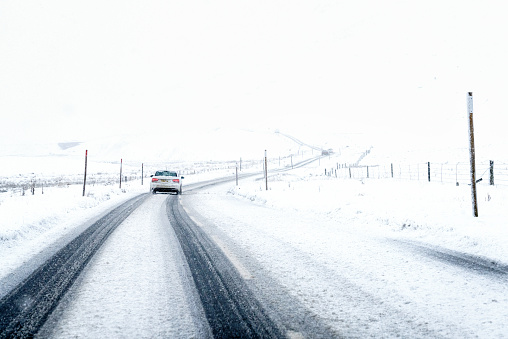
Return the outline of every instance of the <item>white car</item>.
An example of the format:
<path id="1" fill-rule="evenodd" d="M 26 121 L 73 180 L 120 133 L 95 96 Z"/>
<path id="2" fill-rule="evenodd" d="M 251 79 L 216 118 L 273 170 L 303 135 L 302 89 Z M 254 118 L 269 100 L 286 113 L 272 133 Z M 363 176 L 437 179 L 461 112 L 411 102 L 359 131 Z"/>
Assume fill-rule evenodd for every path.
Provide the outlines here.
<path id="1" fill-rule="evenodd" d="M 150 189 L 153 194 L 156 194 L 158 192 L 175 192 L 178 194 L 182 194 L 182 180 L 185 177 L 179 177 L 177 172 L 165 170 L 156 171 L 155 175 L 151 175 L 152 178 L 150 186 Z"/>

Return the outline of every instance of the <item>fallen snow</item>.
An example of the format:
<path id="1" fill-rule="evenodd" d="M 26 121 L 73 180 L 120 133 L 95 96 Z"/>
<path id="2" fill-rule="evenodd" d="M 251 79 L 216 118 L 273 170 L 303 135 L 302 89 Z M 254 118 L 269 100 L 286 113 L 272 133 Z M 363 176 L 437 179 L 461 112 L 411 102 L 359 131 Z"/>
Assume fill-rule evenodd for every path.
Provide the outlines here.
<path id="1" fill-rule="evenodd" d="M 118 182 L 113 184 L 87 184 L 83 195 L 83 185 L 69 185 L 65 184 L 42 188 L 38 185 L 33 196 L 29 189 L 23 193 L 21 189 L 17 188 L 0 193 L 0 281 L 32 258 L 47 250 L 54 251 L 53 247 L 61 240 L 70 237 L 99 216 L 121 203 L 137 195 L 149 192 L 149 177 L 143 180 L 143 186 L 139 180 L 123 182 L 121 189 Z M 227 168 L 212 169 L 206 170 L 200 168 L 198 174 L 186 176 L 183 185 L 224 176 L 231 176 L 234 172 Z M 7 291 L 0 285 L 0 296 Z"/>
<path id="2" fill-rule="evenodd" d="M 375 179 L 363 180 L 336 179 L 319 174 L 323 168 L 315 166 L 269 176 L 268 191 L 262 178 L 241 181 L 237 187 L 234 183 L 205 189 L 192 196 L 181 196 L 182 202 L 214 237 L 222 235 L 223 241 L 238 251 L 235 255 L 249 271 L 243 275 L 253 276 L 252 283 L 265 294 L 265 302 L 275 302 L 280 309 L 279 316 L 290 318 L 295 305 L 281 305 L 280 289 L 286 290 L 294 299 L 327 325 L 337 336 L 354 337 L 505 337 L 508 305 L 506 280 L 489 277 L 435 259 L 417 251 L 404 241 L 421 243 L 431 248 L 449 249 L 472 254 L 506 264 L 506 247 L 507 233 L 503 226 L 507 216 L 502 207 L 507 191 L 504 187 L 480 186 L 482 218 L 474 218 L 471 211 L 470 188 L 446 184 Z M 274 281 L 263 282 L 268 274 Z M 214 224 L 206 228 L 206 222 Z"/>
<path id="3" fill-rule="evenodd" d="M 473 218 L 470 186 L 414 181 L 402 181 L 394 179 L 338 179 L 314 173 L 306 168 L 301 170 L 269 176 L 268 191 L 264 181 L 251 182 L 231 187 L 227 193 L 248 199 L 256 203 L 279 209 L 290 210 L 312 216 L 324 216 L 341 224 L 346 222 L 369 233 L 373 233 L 393 237 L 416 240 L 454 250 L 492 259 L 500 263 L 508 264 L 508 210 L 504 207 L 508 197 L 508 187 L 500 186 L 477 185 L 477 198 L 479 206 L 479 218 Z"/>
<path id="4" fill-rule="evenodd" d="M 178 249 L 178 241 L 169 224 L 165 211 L 166 195 L 156 195 L 150 197 L 132 213 L 108 239 L 81 274 L 78 283 L 72 288 L 39 334 L 43 337 L 49 336 L 53 338 L 86 337 L 91 338 L 106 337 L 110 338 L 119 337 L 143 338 L 202 337 L 204 329 L 200 325 L 205 317 L 200 310 L 190 289 L 192 279 L 181 264 L 183 255 Z"/>
<path id="5" fill-rule="evenodd" d="M 340 325 L 343 321 L 366 323 L 370 327 L 362 334 L 375 335 L 383 332 L 383 328 L 376 325 L 378 321 L 388 322 L 394 332 L 405 326 L 398 318 L 402 315 L 428 329 L 416 334 L 428 333 L 449 336 L 502 335 L 505 331 L 504 321 L 506 301 L 499 299 L 495 294 L 504 289 L 503 284 L 493 284 L 496 292 L 484 294 L 480 298 L 464 299 L 463 295 L 474 295 L 482 282 L 473 276 L 466 285 L 451 271 L 436 267 L 436 263 L 422 258 L 419 276 L 405 277 L 413 269 L 401 250 L 388 253 L 374 246 L 379 242 L 370 239 L 394 239 L 414 241 L 484 257 L 508 265 L 507 228 L 508 212 L 504 205 L 508 198 L 508 187 L 482 184 L 478 185 L 479 217 L 473 218 L 469 186 L 444 183 L 390 179 L 346 179 L 323 175 L 325 170 L 338 161 L 332 157 L 301 168 L 269 174 L 267 191 L 263 177 L 240 180 L 238 187 L 234 181 L 215 188 L 204 189 L 198 194 L 182 195 L 182 203 L 192 205 L 195 211 L 211 217 L 211 222 L 218 224 L 268 270 L 276 272 L 279 283 L 287 288 L 293 296 L 339 331 L 354 336 L 358 334 L 353 328 L 350 333 Z M 19 195 L 19 191 L 0 193 L 0 279 L 4 279 L 26 262 L 54 244 L 58 240 L 76 232 L 85 224 L 130 197 L 149 192 L 146 179 L 143 186 L 137 181 L 125 182 L 121 189 L 116 185 L 97 185 L 88 187 L 84 198 L 81 185 L 46 188 L 44 193 Z M 362 302 L 348 300 L 348 293 L 338 298 L 336 291 L 346 285 L 352 291 L 359 286 L 369 295 L 384 294 L 383 304 L 372 317 Z M 184 186 L 222 176 L 232 176 L 236 171 L 227 165 L 219 169 L 186 175 Z M 108 259 L 98 257 L 99 265 L 96 270 L 107 269 L 109 260 L 120 260 L 117 267 L 125 267 L 125 275 L 132 269 L 143 277 L 143 272 L 132 261 L 127 265 L 119 256 Z M 94 286 L 104 284 L 93 280 L 81 293 L 90 293 L 69 310 L 79 317 L 79 311 L 94 295 Z M 239 218 L 256 220 L 256 228 L 243 227 L 239 224 L 229 224 L 225 218 L 233 213 Z M 138 236 L 131 222 L 127 222 L 117 232 L 130 232 L 131 241 Z M 182 315 L 186 324 L 192 321 L 192 310 L 181 304 Z M 64 321 L 56 331 L 60 334 L 80 332 L 79 328 L 67 328 Z M 448 313 L 456 313 L 459 303 L 464 314 L 444 321 Z M 432 313 L 439 306 L 440 310 L 423 321 L 420 312 Z M 259 207 L 272 212 L 264 216 L 250 207 Z M 176 283 L 173 298 L 179 299 L 183 295 Z M 104 303 L 115 302 L 120 296 L 108 295 Z M 140 335 L 147 335 L 150 321 L 148 318 Z M 118 326 L 128 326 L 120 316 L 114 319 Z M 338 281 L 335 271 L 339 268 L 345 280 Z M 378 266 L 377 258 L 382 255 L 388 261 Z M 166 334 L 179 330 L 170 323 Z M 139 210 L 141 220 L 147 219 L 146 211 Z M 119 253 L 128 250 L 124 245 L 117 245 Z M 362 276 L 362 268 L 372 273 L 369 277 Z M 274 159 L 269 166 L 275 169 L 279 164 Z M 134 278 L 126 276 L 114 285 Z M 279 167 L 289 169 L 288 164 L 283 162 Z M 280 247 L 280 239 L 290 247 Z M 345 307 L 350 307 L 356 311 L 344 312 Z M 354 247 L 362 240 L 363 248 Z M 337 245 L 345 236 L 349 240 Z M 392 315 L 387 321 L 382 314 Z M 295 250 L 302 255 L 295 259 Z M 168 307 L 163 301 L 159 308 Z M 131 295 L 126 302 L 137 296 Z M 96 315 L 103 319 L 105 314 Z"/>
<path id="6" fill-rule="evenodd" d="M 269 175 L 269 191 L 265 190 L 264 180 L 249 182 L 240 181 L 242 185 L 231 187 L 228 193 L 246 198 L 258 203 L 281 209 L 303 212 L 310 216 L 318 214 L 333 220 L 345 220 L 367 231 L 394 237 L 413 239 L 488 258 L 508 264 L 508 210 L 504 207 L 508 197 L 508 186 L 489 186 L 483 182 L 478 187 L 479 217 L 473 218 L 470 186 L 389 179 L 342 179 L 324 175 L 324 169 L 334 165 L 337 161 L 333 158 L 299 169 Z M 143 187 L 139 180 L 123 183 L 121 190 L 117 185 L 101 185 L 87 186 L 85 197 L 82 196 L 82 186 L 45 187 L 43 195 L 39 188 L 33 196 L 28 190 L 23 197 L 18 190 L 0 193 L 0 256 L 2 260 L 0 267 L 0 278 L 2 278 L 30 257 L 88 219 L 135 195 L 149 191 L 149 182 L 145 178 Z M 233 176 L 236 170 L 229 168 L 219 170 L 203 171 L 195 175 L 187 174 L 183 185 L 222 176 Z M 289 165 L 283 162 L 281 168 Z M 279 166 L 275 160 L 274 167 Z"/>
<path id="7" fill-rule="evenodd" d="M 83 189 L 82 185 L 72 185 L 61 187 L 49 187 L 44 189 L 44 195 L 38 190 L 33 196 L 28 190 L 23 197 L 19 191 L 2 193 L 0 197 L 0 280 L 6 277 L 31 259 L 48 250 L 55 251 L 58 243 L 64 239 L 72 236 L 90 222 L 116 205 L 143 192 L 147 192 L 148 188 L 133 184 L 124 184 L 122 188 L 116 185 L 103 185 L 87 188 L 84 196 L 82 195 Z M 0 287 L 0 295 L 7 292 Z"/>

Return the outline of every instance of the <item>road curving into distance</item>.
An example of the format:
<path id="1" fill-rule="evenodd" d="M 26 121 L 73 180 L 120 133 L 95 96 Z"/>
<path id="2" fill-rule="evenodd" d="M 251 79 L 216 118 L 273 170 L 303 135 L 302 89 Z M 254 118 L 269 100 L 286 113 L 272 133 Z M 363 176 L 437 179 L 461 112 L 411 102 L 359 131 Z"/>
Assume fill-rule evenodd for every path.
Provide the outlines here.
<path id="1" fill-rule="evenodd" d="M 24 280 L 3 296 L 0 300 L 0 338 L 21 337 L 31 337 L 37 333 L 90 260 L 112 232 L 147 198 L 148 194 L 143 194 L 129 200 L 112 210 L 94 223 L 40 266 Z M 268 318 L 260 305 L 242 282 L 236 271 L 214 242 L 207 238 L 203 232 L 196 233 L 196 228 L 189 227 L 189 218 L 179 209 L 173 196 L 168 196 L 168 214 L 192 270 L 192 274 L 201 297 L 214 334 L 220 337 L 243 334 L 252 337 L 281 337 L 280 329 Z M 234 176 L 189 185 L 189 189 L 196 189 L 235 180 Z M 316 157 L 295 164 L 295 167 L 301 167 L 320 158 Z M 258 175 L 260 173 L 242 174 L 240 178 Z"/>

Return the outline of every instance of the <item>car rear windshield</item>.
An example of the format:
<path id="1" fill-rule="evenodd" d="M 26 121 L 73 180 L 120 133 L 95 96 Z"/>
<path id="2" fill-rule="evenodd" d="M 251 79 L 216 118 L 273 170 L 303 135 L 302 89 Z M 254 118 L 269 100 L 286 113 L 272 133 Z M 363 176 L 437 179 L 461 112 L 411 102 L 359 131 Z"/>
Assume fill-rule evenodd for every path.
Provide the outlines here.
<path id="1" fill-rule="evenodd" d="M 176 172 L 168 171 L 157 171 L 155 174 L 155 176 L 170 176 L 177 177 L 177 173 Z"/>

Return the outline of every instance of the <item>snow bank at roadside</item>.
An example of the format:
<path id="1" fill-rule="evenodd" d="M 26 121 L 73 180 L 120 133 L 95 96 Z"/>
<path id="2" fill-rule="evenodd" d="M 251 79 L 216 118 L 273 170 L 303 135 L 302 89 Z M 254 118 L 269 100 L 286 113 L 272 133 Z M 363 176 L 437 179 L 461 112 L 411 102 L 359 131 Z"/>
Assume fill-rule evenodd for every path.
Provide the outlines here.
<path id="1" fill-rule="evenodd" d="M 148 190 L 148 186 L 141 186 L 138 182 L 123 183 L 121 190 L 117 185 L 100 185 L 87 187 L 84 198 L 82 194 L 83 187 L 79 185 L 60 186 L 44 188 L 44 194 L 38 189 L 33 196 L 29 191 L 23 196 L 17 192 L 7 192 L 0 194 L 0 258 L 2 258 L 0 268 L 0 279 L 41 251 L 95 216 L 99 215 L 116 205 Z"/>
<path id="2" fill-rule="evenodd" d="M 508 188 L 499 186 L 478 185 L 478 196 L 480 216 L 475 219 L 472 214 L 470 187 L 436 183 L 382 179 L 366 179 L 362 180 L 344 179 L 312 174 L 312 171 L 301 170 L 269 176 L 268 191 L 263 180 L 240 182 L 240 186 L 232 186 L 228 193 L 253 202 L 280 209 L 288 209 L 298 213 L 329 219 L 337 223 L 338 227 L 345 224 L 363 228 L 367 232 L 375 232 L 386 236 L 419 241 L 507 263 L 508 253 L 508 211 L 504 206 L 508 198 Z"/>

